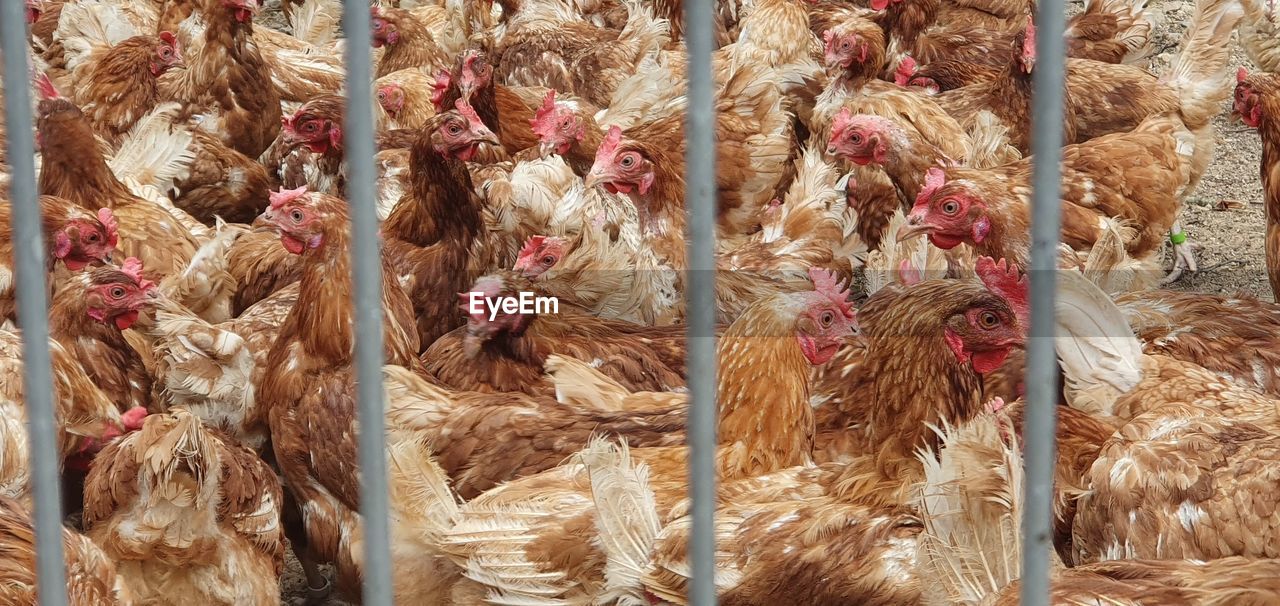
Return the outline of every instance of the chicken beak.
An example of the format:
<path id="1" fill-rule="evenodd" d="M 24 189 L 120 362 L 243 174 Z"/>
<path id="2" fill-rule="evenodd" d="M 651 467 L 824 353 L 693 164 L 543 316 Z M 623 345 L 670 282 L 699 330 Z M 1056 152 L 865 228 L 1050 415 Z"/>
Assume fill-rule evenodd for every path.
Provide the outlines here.
<path id="1" fill-rule="evenodd" d="M 899 243 L 909 240 L 923 234 L 933 231 L 934 227 L 924 223 L 917 218 L 910 218 L 907 223 L 901 226 L 896 235 L 896 242 Z"/>
<path id="2" fill-rule="evenodd" d="M 584 186 L 587 190 L 598 186 L 604 182 L 605 178 L 603 174 L 593 170 L 584 178 Z"/>
<path id="3" fill-rule="evenodd" d="M 554 155 L 555 150 L 555 146 L 550 142 L 545 142 L 539 142 L 539 157 L 544 158 Z"/>
<path id="4" fill-rule="evenodd" d="M 479 134 L 478 142 L 485 143 L 496 146 L 500 146 L 501 142 L 495 133 L 487 129 L 486 129 Z"/>

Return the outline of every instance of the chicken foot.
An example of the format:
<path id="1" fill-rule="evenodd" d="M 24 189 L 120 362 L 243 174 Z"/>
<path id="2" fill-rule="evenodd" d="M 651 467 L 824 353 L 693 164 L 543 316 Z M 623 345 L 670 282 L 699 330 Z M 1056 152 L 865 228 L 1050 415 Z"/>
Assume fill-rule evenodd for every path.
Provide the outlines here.
<path id="1" fill-rule="evenodd" d="M 1188 241 L 1179 221 L 1175 221 L 1169 231 L 1170 240 L 1173 244 L 1173 249 L 1175 260 L 1174 268 L 1161 282 L 1161 286 L 1170 284 L 1180 279 L 1184 271 L 1197 272 L 1198 268 L 1194 252 L 1195 245 Z"/>

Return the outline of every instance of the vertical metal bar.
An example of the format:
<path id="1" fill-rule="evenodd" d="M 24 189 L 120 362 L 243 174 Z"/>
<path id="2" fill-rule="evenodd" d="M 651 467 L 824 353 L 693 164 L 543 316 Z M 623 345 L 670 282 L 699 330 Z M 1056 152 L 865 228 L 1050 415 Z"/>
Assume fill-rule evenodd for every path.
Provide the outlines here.
<path id="1" fill-rule="evenodd" d="M 363 603 L 369 606 L 392 606 L 392 566 L 389 543 L 388 484 L 385 454 L 384 390 L 382 384 L 383 344 L 381 289 L 381 265 L 375 199 L 374 133 L 372 99 L 371 38 L 370 3 L 366 0 L 344 0 L 343 26 L 346 37 L 347 106 L 344 140 L 347 169 L 347 194 L 352 210 L 352 263 L 355 309 L 357 390 L 359 413 L 359 461 L 361 472 L 361 511 L 364 538 Z"/>
<path id="2" fill-rule="evenodd" d="M 8 160 L 11 168 L 12 232 L 17 283 L 17 316 L 22 332 L 24 402 L 28 421 L 35 531 L 37 588 L 40 603 L 44 606 L 66 606 L 67 599 L 62 539 L 62 525 L 56 428 L 53 398 L 49 344 L 47 289 L 41 214 L 38 203 L 34 160 L 33 119 L 30 102 L 30 84 L 27 54 L 27 33 L 24 4 L 15 0 L 0 2 L 0 50 L 4 58 L 3 82 L 8 133 Z"/>
<path id="3" fill-rule="evenodd" d="M 712 12 L 716 3 L 711 0 L 684 0 L 685 38 L 688 56 L 688 101 L 686 117 L 686 206 L 688 213 L 688 237 L 686 287 L 686 319 L 688 323 L 688 387 L 691 398 L 688 427 L 692 531 L 688 557 L 691 563 L 688 603 L 694 606 L 713 606 L 716 602 L 714 575 L 715 452 L 717 439 L 715 297 L 716 157 L 714 135 L 714 83 L 711 67 L 713 36 Z"/>
<path id="4" fill-rule="evenodd" d="M 1026 377 L 1028 407 L 1024 429 L 1026 481 L 1020 597 L 1022 606 L 1046 606 L 1049 602 L 1049 566 L 1051 549 L 1052 489 L 1055 461 L 1058 393 L 1058 368 L 1054 342 L 1057 250 L 1060 234 L 1061 166 L 1063 136 L 1065 57 L 1064 31 L 1065 9 L 1063 0 L 1040 0 L 1037 17 L 1036 60 L 1033 77 L 1032 126 L 1033 177 L 1031 275 L 1031 322 Z"/>

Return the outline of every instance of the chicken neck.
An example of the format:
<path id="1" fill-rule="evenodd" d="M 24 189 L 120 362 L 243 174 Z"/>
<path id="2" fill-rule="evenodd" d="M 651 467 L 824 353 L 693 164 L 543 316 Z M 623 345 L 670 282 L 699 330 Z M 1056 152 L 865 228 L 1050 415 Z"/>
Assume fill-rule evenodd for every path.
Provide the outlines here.
<path id="1" fill-rule="evenodd" d="M 589 173 L 594 163 L 597 152 L 604 138 L 604 133 L 590 115 L 581 116 L 585 124 L 582 139 L 573 143 L 570 147 L 564 159 L 574 173 L 583 179 Z"/>
<path id="2" fill-rule="evenodd" d="M 753 305 L 727 329 L 718 344 L 717 399 L 719 406 L 717 468 L 722 477 L 746 477 L 811 463 L 814 443 L 814 415 L 809 400 L 809 366 L 794 335 L 795 318 L 792 314 L 780 313 L 769 305 Z"/>
<path id="3" fill-rule="evenodd" d="M 1275 110 L 1280 111 L 1280 104 L 1268 104 L 1262 115 L 1259 127 L 1262 146 L 1261 176 L 1266 217 L 1266 227 L 1264 243 L 1268 278 L 1276 299 L 1280 301 L 1280 120 L 1273 120 L 1269 116 L 1277 116 L 1272 111 L 1271 106 L 1277 106 Z"/>
<path id="4" fill-rule="evenodd" d="M 40 175 L 40 190 L 42 194 L 63 197 L 90 211 L 95 211 L 102 207 L 116 208 L 120 202 L 132 200 L 134 196 L 117 178 L 108 165 L 95 139 L 94 134 L 78 110 L 65 101 L 42 102 L 66 105 L 55 109 L 41 121 L 42 157 L 42 169 Z"/>
<path id="5" fill-rule="evenodd" d="M 928 445 L 936 445 L 936 436 L 929 425 L 941 426 L 944 421 L 954 425 L 967 420 L 980 410 L 982 395 L 981 379 L 969 366 L 960 364 L 944 340 L 944 321 L 954 307 L 955 295 L 934 283 L 922 283 L 907 291 L 894 287 L 878 292 L 859 311 L 859 322 L 865 337 L 866 348 L 856 373 L 841 379 L 840 395 L 817 409 L 818 447 L 828 459 L 872 454 L 879 472 L 886 477 L 896 477 L 902 467 L 914 468 L 916 449 Z"/>

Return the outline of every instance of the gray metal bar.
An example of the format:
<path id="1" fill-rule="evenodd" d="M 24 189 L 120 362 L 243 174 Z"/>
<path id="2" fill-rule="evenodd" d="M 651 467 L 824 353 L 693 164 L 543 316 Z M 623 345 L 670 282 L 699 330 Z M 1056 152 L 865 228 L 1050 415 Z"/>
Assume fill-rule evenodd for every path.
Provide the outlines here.
<path id="1" fill-rule="evenodd" d="M 352 210 L 352 262 L 356 335 L 355 353 L 359 422 L 359 461 L 361 472 L 361 512 L 364 536 L 363 603 L 369 606 L 391 606 L 393 602 L 391 558 L 389 544 L 388 485 L 385 455 L 384 391 L 382 386 L 383 342 L 381 290 L 381 265 L 375 200 L 374 129 L 372 101 L 371 30 L 370 3 L 366 0 L 344 0 L 343 28 L 346 38 L 345 54 L 347 107 L 344 136 L 345 154 L 347 165 L 347 194 Z"/>
<path id="2" fill-rule="evenodd" d="M 52 386 L 44 244 L 34 161 L 33 117 L 30 102 L 30 85 L 25 4 L 16 0 L 0 2 L 0 50 L 4 58 L 3 84 L 8 133 L 8 160 L 11 168 L 12 232 L 17 289 L 16 295 L 18 323 L 22 330 L 24 403 L 28 422 L 36 549 L 37 592 L 42 606 L 65 606 L 67 602 L 62 537 L 59 461 Z"/>
<path id="3" fill-rule="evenodd" d="M 715 3 L 711 0 L 684 0 L 685 22 L 684 32 L 688 55 L 688 103 L 686 113 L 686 206 L 688 214 L 688 236 L 686 284 L 686 320 L 688 324 L 688 387 L 691 399 L 688 428 L 692 530 L 688 557 L 691 563 L 688 603 L 694 606 L 713 606 L 717 600 L 714 582 L 715 451 L 717 440 L 715 297 L 716 160 L 714 134 L 715 122 L 711 60 L 714 36 L 712 18 Z"/>
<path id="4" fill-rule="evenodd" d="M 1023 540 L 1020 597 L 1022 606 L 1046 606 L 1049 602 L 1049 567 L 1052 544 L 1052 486 L 1055 462 L 1058 392 L 1058 367 L 1054 341 L 1057 250 L 1060 237 L 1061 209 L 1061 150 L 1063 143 L 1065 52 L 1064 38 L 1065 10 L 1063 0 L 1039 0 L 1037 19 L 1036 59 L 1033 76 L 1032 127 L 1033 180 L 1031 269 L 1030 286 L 1031 323 L 1026 374 L 1028 408 L 1024 428 L 1026 483 L 1025 509 L 1022 522 Z"/>

